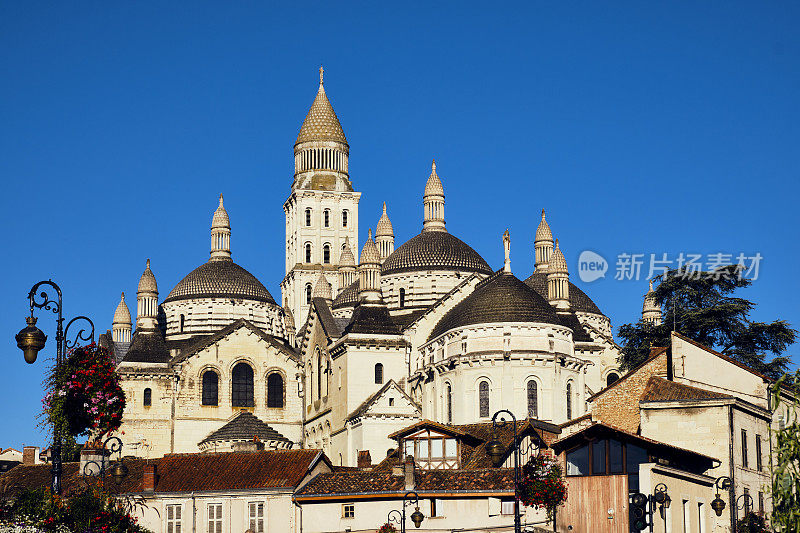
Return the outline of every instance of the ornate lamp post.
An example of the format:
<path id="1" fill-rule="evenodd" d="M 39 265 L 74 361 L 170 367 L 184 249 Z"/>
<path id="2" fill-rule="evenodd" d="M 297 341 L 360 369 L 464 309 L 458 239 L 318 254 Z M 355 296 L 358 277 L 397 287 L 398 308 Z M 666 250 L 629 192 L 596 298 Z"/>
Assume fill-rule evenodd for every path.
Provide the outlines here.
<path id="1" fill-rule="evenodd" d="M 666 510 L 671 506 L 671 498 L 667 492 L 668 488 L 664 483 L 659 483 L 654 488 L 654 492 L 652 497 L 654 502 L 659 505 L 659 513 L 664 522 L 666 531 Z"/>
<path id="2" fill-rule="evenodd" d="M 754 501 L 752 497 L 747 493 L 742 493 L 736 500 L 736 509 L 739 510 L 744 509 L 743 519 L 747 519 L 747 517 L 754 505 Z M 738 518 L 738 512 L 737 515 Z"/>
<path id="3" fill-rule="evenodd" d="M 20 331 L 15 337 L 18 347 L 23 351 L 26 362 L 30 364 L 35 362 L 39 351 L 45 346 L 47 337 L 36 325 L 37 319 L 34 315 L 35 308 L 51 311 L 57 315 L 56 344 L 56 372 L 61 367 L 66 351 L 76 346 L 79 341 L 93 341 L 94 335 L 94 325 L 88 317 L 78 316 L 70 320 L 64 329 L 63 324 L 64 320 L 62 312 L 62 293 L 60 287 L 51 280 L 37 282 L 31 289 L 28 295 L 30 306 L 30 316 L 26 318 L 27 326 Z M 52 462 L 53 460 L 51 490 L 56 494 L 61 494 L 62 457 L 61 459 L 61 437 L 59 429 L 54 426 L 53 431 Z M 85 320 L 91 328 L 88 333 L 83 329 L 79 330 L 74 341 L 66 340 L 71 325 L 78 320 Z M 55 291 L 57 298 L 53 299 L 47 293 L 48 287 Z M 42 291 L 37 294 L 40 287 L 44 287 Z"/>
<path id="4" fill-rule="evenodd" d="M 515 533 L 521 533 L 521 520 L 519 508 L 520 495 L 519 497 L 520 459 L 521 455 L 531 455 L 535 452 L 538 454 L 539 449 L 532 444 L 524 451 L 520 449 L 517 431 L 517 422 L 513 413 L 508 410 L 502 409 L 493 414 L 492 421 L 493 439 L 486 446 L 486 452 L 492 461 L 493 467 L 499 467 L 503 464 L 507 451 L 496 435 L 497 429 L 501 429 L 507 425 L 512 424 L 513 437 L 512 446 L 514 461 L 514 529 Z"/>
<path id="5" fill-rule="evenodd" d="M 101 462 L 92 461 L 88 461 L 84 464 L 83 471 L 83 476 L 93 476 L 95 471 L 101 475 L 102 484 L 105 485 L 106 472 L 110 470 L 110 475 L 113 481 L 118 485 L 127 477 L 129 470 L 123 461 L 122 454 L 123 442 L 117 437 L 113 436 L 106 439 L 103 443 L 100 451 L 101 455 Z M 118 461 L 112 463 L 105 458 L 115 453 L 119 453 L 119 457 Z"/>
<path id="6" fill-rule="evenodd" d="M 410 517 L 416 528 L 420 527 L 425 516 L 419 511 L 418 494 L 414 491 L 409 491 L 404 494 L 402 510 L 393 510 L 389 512 L 387 519 L 388 523 L 399 523 L 401 531 L 401 533 L 405 533 L 406 511 L 406 505 L 415 505 L 415 510 Z"/>

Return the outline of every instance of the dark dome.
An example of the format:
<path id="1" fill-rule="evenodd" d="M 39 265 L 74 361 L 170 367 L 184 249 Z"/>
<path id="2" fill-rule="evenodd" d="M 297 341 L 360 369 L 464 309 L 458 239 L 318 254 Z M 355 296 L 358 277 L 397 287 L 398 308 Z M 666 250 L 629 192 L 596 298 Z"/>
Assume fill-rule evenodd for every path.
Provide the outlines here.
<path id="1" fill-rule="evenodd" d="M 563 325 L 554 310 L 546 300 L 524 283 L 511 274 L 500 272 L 481 282 L 469 296 L 455 306 L 437 323 L 428 339 L 428 341 L 450 330 L 468 325 L 503 322 L 530 322 Z"/>
<path id="2" fill-rule="evenodd" d="M 266 288 L 249 272 L 232 261 L 210 261 L 199 266 L 182 279 L 169 294 L 164 302 L 189 299 L 218 297 L 227 298 L 238 298 L 265 302 L 275 304 L 274 300 Z"/>
<path id="3" fill-rule="evenodd" d="M 359 301 L 359 293 L 360 281 L 356 280 L 342 291 L 333 301 L 331 306 L 333 310 L 345 307 L 355 307 Z"/>
<path id="4" fill-rule="evenodd" d="M 605 316 L 595 303 L 579 288 L 571 282 L 569 284 L 569 298 L 572 311 L 590 313 Z M 546 273 L 542 272 L 535 272 L 525 280 L 526 284 L 537 292 L 545 299 L 547 299 L 547 288 Z"/>
<path id="5" fill-rule="evenodd" d="M 484 259 L 468 245 L 456 237 L 444 231 L 429 231 L 423 232 L 409 240 L 392 253 L 385 261 L 382 266 L 382 275 L 402 272 L 426 270 L 456 270 L 478 272 L 489 274 L 493 272 Z"/>

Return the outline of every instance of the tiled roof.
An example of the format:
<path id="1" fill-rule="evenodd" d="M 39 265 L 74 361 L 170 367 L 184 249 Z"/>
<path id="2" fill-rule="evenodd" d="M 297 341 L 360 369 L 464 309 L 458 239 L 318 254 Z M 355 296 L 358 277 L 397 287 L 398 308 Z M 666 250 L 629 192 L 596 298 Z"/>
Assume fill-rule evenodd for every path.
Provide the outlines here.
<path id="1" fill-rule="evenodd" d="M 666 352 L 668 348 L 664 347 L 652 347 L 648 358 L 635 367 L 627 371 L 621 378 L 587 398 L 588 403 L 592 401 L 609 390 L 618 386 L 625 381 L 637 371 L 648 363 Z"/>
<path id="2" fill-rule="evenodd" d="M 211 298 L 215 297 L 228 298 L 238 298 L 275 304 L 275 301 L 267 289 L 247 270 L 230 260 L 221 260 L 217 261 L 210 261 L 199 266 L 182 279 L 169 294 L 164 302 L 198 298 Z"/>
<path id="3" fill-rule="evenodd" d="M 297 138 L 296 143 L 311 141 L 335 141 L 347 144 L 346 138 L 338 118 L 329 101 L 326 94 L 322 83 L 321 83 L 314 101 L 303 123 Z"/>
<path id="4" fill-rule="evenodd" d="M 393 322 L 385 305 L 375 305 L 359 304 L 354 311 L 350 322 L 344 329 L 344 334 L 351 333 L 378 334 L 396 335 L 400 335 L 400 328 Z"/>
<path id="5" fill-rule="evenodd" d="M 325 332 L 329 339 L 335 339 L 341 336 L 342 331 L 333 316 L 327 301 L 322 298 L 314 298 L 312 301 L 314 307 Z"/>
<path id="6" fill-rule="evenodd" d="M 427 340 L 432 340 L 448 331 L 465 326 L 478 324 L 502 322 L 524 322 L 557 324 L 561 325 L 561 321 L 551 305 L 537 293 L 510 273 L 500 271 L 478 284 L 472 293 L 446 313 L 433 329 Z"/>
<path id="7" fill-rule="evenodd" d="M 397 494 L 401 495 L 405 492 L 404 475 L 395 475 L 390 471 L 373 471 L 351 471 L 321 474 L 317 476 L 295 495 L 298 501 L 314 499 L 315 496 L 331 496 L 376 495 Z M 477 470 L 415 470 L 415 491 L 421 496 L 425 493 L 450 493 L 454 492 L 491 493 L 513 493 L 514 487 L 513 470 L 504 468 L 492 468 Z"/>
<path id="8" fill-rule="evenodd" d="M 334 300 L 332 304 L 332 309 L 338 309 L 344 307 L 354 307 L 359 301 L 359 294 L 360 282 L 357 278 L 357 280 L 344 289 Z"/>
<path id="9" fill-rule="evenodd" d="M 290 442 L 290 440 L 248 411 L 241 411 L 220 428 L 208 435 L 201 443 L 209 443 L 223 441 L 230 441 L 253 440 L 256 436 L 262 442 L 276 441 L 285 442 Z"/>
<path id="10" fill-rule="evenodd" d="M 132 338 L 130 346 L 121 362 L 138 363 L 168 363 L 171 357 L 167 348 L 160 330 L 141 330 L 137 329 Z"/>
<path id="11" fill-rule="evenodd" d="M 130 473 L 120 486 L 107 481 L 107 487 L 110 491 L 119 493 L 132 492 L 141 492 L 144 467 L 146 463 L 156 464 L 156 492 L 189 492 L 281 488 L 291 489 L 297 486 L 320 459 L 331 465 L 320 450 L 309 449 L 299 450 L 278 450 L 250 452 L 171 454 L 158 459 L 124 459 Z M 51 478 L 51 464 L 42 464 L 31 466 L 19 466 L 0 476 L 0 484 L 7 480 L 10 485 L 23 489 L 49 486 Z M 83 477 L 78 475 L 79 463 L 65 463 L 62 484 L 65 494 L 84 489 Z"/>
<path id="12" fill-rule="evenodd" d="M 733 396 L 707 390 L 686 385 L 658 377 L 651 377 L 648 382 L 640 403 L 649 402 L 686 401 L 698 400 L 721 399 L 732 399 Z"/>
<path id="13" fill-rule="evenodd" d="M 574 312 L 583 312 L 601 315 L 604 315 L 597 305 L 578 287 L 570 281 L 569 286 L 569 294 L 570 306 Z M 546 272 L 536 271 L 524 281 L 525 283 L 547 300 L 548 296 L 547 292 L 547 276 Z"/>
<path id="14" fill-rule="evenodd" d="M 412 238 L 394 251 L 384 262 L 382 266 L 382 275 L 402 272 L 435 270 L 481 272 L 491 274 L 492 270 L 483 258 L 468 245 L 459 239 L 445 231 L 428 231 L 423 232 Z"/>

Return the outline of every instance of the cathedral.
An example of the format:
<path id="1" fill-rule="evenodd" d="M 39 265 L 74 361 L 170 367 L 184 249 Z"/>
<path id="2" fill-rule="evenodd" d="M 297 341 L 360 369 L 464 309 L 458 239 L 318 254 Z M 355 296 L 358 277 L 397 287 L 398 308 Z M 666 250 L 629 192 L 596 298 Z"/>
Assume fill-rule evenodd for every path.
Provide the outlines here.
<path id="1" fill-rule="evenodd" d="M 529 254 L 535 259 L 510 266 L 510 235 L 497 236 L 505 251 L 505 262 L 496 270 L 466 243 L 446 229 L 444 184 L 434 161 L 426 182 L 419 180 L 422 197 L 422 231 L 397 248 L 386 205 L 373 230 L 359 234 L 359 192 L 354 190 L 349 173 L 349 143 L 326 93 L 320 68 L 319 88 L 294 144 L 294 174 L 291 191 L 283 205 L 286 226 L 285 269 L 279 304 L 262 283 L 234 260 L 231 248 L 232 226 L 221 196 L 212 217 L 209 260 L 195 268 L 161 299 L 153 266 L 148 259 L 138 286 L 135 327 L 123 293 L 109 330 L 100 340 L 114 355 L 127 399 L 121 432 L 127 454 L 155 458 L 166 454 L 232 450 L 255 441 L 267 449 L 319 448 L 337 465 L 356 466 L 360 452 L 380 461 L 396 443 L 390 435 L 423 419 L 445 424 L 488 422 L 496 410 L 509 409 L 519 419 L 532 418 L 558 425 L 587 413 L 586 399 L 620 378 L 611 323 L 594 302 L 570 280 L 568 265 L 543 212 Z M 651 317 L 661 316 L 652 300 L 643 309 Z M 430 451 L 444 461 L 450 449 Z"/>

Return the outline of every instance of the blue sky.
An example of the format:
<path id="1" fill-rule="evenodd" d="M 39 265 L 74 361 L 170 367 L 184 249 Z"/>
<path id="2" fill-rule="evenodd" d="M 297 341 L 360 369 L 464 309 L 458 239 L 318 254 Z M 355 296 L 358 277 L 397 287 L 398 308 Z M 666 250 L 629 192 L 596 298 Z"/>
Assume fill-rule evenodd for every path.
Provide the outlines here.
<path id="1" fill-rule="evenodd" d="M 264 2 L 7 2 L 0 5 L 0 174 L 4 188 L 0 201 L 5 259 L 0 265 L 0 335 L 5 377 L 0 394 L 0 447 L 45 444 L 48 437 L 34 426 L 46 364 L 25 365 L 12 337 L 24 324 L 27 291 L 34 282 L 51 277 L 63 287 L 66 315 L 88 314 L 104 332 L 124 290 L 135 313 L 135 289 L 148 256 L 163 298 L 184 275 L 208 258 L 210 220 L 221 192 L 231 217 L 233 258 L 260 278 L 277 299 L 284 270 L 282 204 L 291 190 L 294 139 L 317 90 L 318 66 L 325 65 L 327 91 L 351 144 L 351 178 L 362 195 L 360 212 L 362 233 L 375 224 L 386 200 L 399 245 L 421 229 L 421 194 L 434 157 L 447 194 L 447 226 L 496 267 L 502 266 L 502 231 L 511 229 L 513 272 L 524 278 L 533 269 L 533 236 L 543 207 L 568 259 L 573 278 L 618 325 L 638 319 L 647 282 L 613 280 L 617 254 L 761 253 L 759 279 L 741 295 L 759 303 L 754 319 L 785 319 L 798 328 L 797 225 L 800 64 L 799 5 L 794 2 L 646 2 L 394 3 L 306 3 L 296 9 Z M 577 281 L 577 257 L 584 249 L 598 252 L 611 262 L 607 277 L 588 284 Z M 54 320 L 41 314 L 40 325 L 54 344 Z"/>

